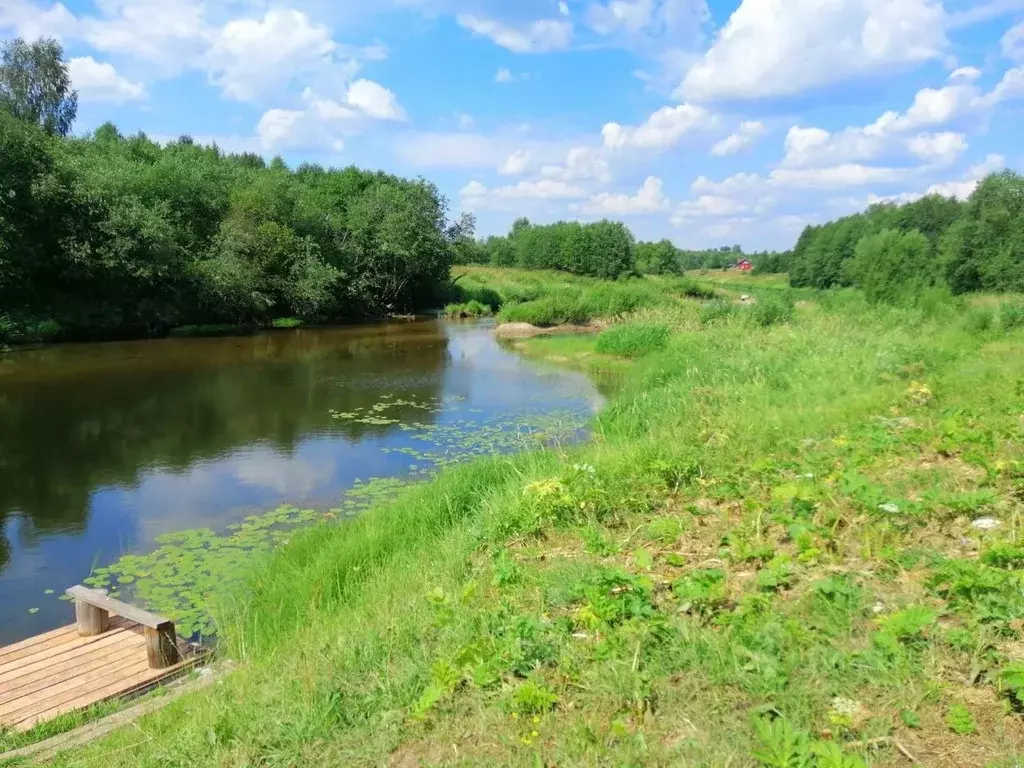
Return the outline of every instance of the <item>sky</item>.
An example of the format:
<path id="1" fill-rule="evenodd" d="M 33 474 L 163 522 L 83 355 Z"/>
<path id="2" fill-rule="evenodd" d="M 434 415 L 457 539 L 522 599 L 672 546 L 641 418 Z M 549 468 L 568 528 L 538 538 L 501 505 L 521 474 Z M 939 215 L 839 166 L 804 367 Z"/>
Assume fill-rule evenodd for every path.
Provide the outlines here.
<path id="1" fill-rule="evenodd" d="M 292 168 L 302 162 L 378 169 L 433 180 L 449 201 L 451 213 L 474 212 L 479 236 L 502 234 L 522 214 L 534 221 L 620 219 L 641 239 L 670 239 L 684 249 L 739 244 L 748 250 L 790 248 L 805 225 L 833 219 L 880 201 L 908 201 L 932 192 L 967 197 L 984 174 L 1005 168 L 1024 171 L 1024 0 L 333 0 L 64 0 L 0 0 L 0 38 L 53 36 L 62 41 L 80 106 L 74 132 L 85 135 L 109 119 L 127 135 L 140 131 L 161 142 L 186 134 L 226 150 L 282 156 Z"/>

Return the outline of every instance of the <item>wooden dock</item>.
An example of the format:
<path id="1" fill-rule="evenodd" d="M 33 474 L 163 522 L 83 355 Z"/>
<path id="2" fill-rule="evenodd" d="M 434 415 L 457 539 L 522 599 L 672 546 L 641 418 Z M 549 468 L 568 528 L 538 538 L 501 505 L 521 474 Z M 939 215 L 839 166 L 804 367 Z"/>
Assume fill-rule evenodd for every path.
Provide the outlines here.
<path id="1" fill-rule="evenodd" d="M 202 654 L 177 642 L 171 621 L 107 597 L 104 593 L 74 586 L 68 592 L 75 600 L 77 623 L 0 648 L 0 727 L 23 731 L 55 717 L 115 698 L 137 695 L 173 678 L 200 661 Z"/>

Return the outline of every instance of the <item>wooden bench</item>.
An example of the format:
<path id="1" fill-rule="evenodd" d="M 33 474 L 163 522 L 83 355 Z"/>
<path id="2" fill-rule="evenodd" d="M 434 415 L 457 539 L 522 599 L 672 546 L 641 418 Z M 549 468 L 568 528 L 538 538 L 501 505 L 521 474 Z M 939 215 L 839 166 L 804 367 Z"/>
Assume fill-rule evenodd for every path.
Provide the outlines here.
<path id="1" fill-rule="evenodd" d="M 166 618 L 135 607 L 110 597 L 105 592 L 77 585 L 66 590 L 67 595 L 74 599 L 78 634 L 83 637 L 97 636 L 107 631 L 111 612 L 143 627 L 148 662 L 151 669 L 163 669 L 177 664 L 180 660 L 174 623 Z"/>

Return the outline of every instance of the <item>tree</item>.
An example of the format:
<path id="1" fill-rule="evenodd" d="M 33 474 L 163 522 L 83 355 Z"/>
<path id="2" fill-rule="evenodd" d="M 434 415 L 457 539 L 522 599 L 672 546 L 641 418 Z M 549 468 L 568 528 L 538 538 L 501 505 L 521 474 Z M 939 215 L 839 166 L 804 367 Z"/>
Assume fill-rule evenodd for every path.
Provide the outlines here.
<path id="1" fill-rule="evenodd" d="M 77 114 L 77 92 L 72 89 L 67 66 L 63 59 L 63 48 L 55 39 L 42 39 L 30 44 L 19 38 L 0 44 L 0 107 L 19 119 L 38 124 L 51 135 L 67 136 Z"/>

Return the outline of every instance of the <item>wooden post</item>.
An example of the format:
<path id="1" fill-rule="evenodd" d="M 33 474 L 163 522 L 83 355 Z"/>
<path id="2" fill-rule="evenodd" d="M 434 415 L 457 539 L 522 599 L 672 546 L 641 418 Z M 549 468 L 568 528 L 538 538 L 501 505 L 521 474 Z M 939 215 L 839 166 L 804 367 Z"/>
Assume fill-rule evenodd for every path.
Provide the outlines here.
<path id="1" fill-rule="evenodd" d="M 101 634 L 107 630 L 109 621 L 109 611 L 90 604 L 79 598 L 75 600 L 75 609 L 77 626 L 79 635 L 83 637 L 95 636 Z"/>
<path id="2" fill-rule="evenodd" d="M 179 654 L 176 641 L 176 633 L 173 623 L 166 622 L 154 627 L 144 627 L 144 635 L 148 662 L 151 669 L 162 669 L 175 665 L 179 660 Z"/>

